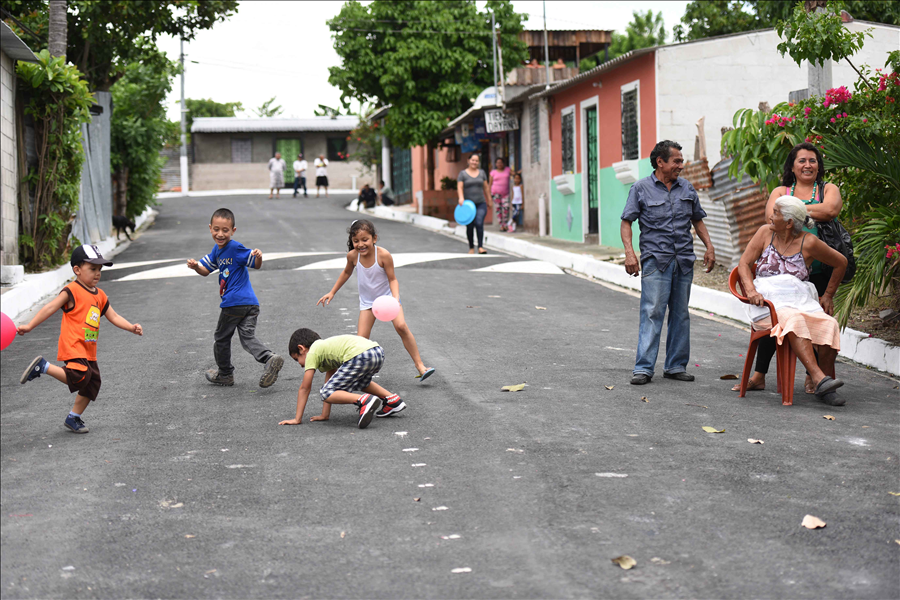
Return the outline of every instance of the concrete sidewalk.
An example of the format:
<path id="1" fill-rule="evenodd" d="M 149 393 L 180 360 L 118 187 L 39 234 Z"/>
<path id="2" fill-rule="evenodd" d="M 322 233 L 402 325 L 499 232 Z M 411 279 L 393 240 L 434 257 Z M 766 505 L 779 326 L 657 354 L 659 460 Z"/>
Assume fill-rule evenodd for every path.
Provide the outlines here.
<path id="1" fill-rule="evenodd" d="M 511 234 L 485 229 L 485 247 L 547 262 L 579 274 L 628 289 L 640 291 L 641 278 L 628 275 L 623 266 L 608 260 L 620 256 L 621 250 L 597 245 L 583 245 L 526 234 Z M 840 356 L 867 366 L 900 377 L 900 348 L 856 330 L 845 328 L 841 333 L 841 347 Z M 692 288 L 690 306 L 695 309 L 728 318 L 745 325 L 749 323 L 744 304 L 731 294 L 694 284 Z M 466 239 L 466 227 L 440 219 L 418 214 L 409 206 L 391 207 L 379 206 L 373 209 L 364 209 L 355 211 L 379 218 L 408 223 L 423 228 Z M 354 210 L 352 203 L 348 210 Z"/>

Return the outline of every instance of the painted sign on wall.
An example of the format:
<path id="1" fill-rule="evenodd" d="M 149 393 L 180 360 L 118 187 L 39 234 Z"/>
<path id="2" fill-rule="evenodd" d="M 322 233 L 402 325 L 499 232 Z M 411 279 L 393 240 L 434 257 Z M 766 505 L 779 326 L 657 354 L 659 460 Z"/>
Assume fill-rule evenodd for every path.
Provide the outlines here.
<path id="1" fill-rule="evenodd" d="M 503 110 L 498 109 L 494 110 L 486 110 L 485 113 L 486 132 L 492 133 L 519 130 L 519 124 L 517 115 L 506 113 Z"/>

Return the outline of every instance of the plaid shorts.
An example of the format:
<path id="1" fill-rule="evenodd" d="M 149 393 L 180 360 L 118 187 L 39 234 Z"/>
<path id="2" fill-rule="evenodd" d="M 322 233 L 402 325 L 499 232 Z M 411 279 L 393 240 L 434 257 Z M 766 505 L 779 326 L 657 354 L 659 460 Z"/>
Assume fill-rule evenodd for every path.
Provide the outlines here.
<path id="1" fill-rule="evenodd" d="M 373 376 L 379 372 L 383 365 L 384 359 L 384 349 L 380 346 L 376 346 L 361 353 L 350 360 L 342 364 L 320 390 L 323 401 L 331 396 L 334 392 L 339 390 L 351 392 L 363 390 L 371 383 Z"/>

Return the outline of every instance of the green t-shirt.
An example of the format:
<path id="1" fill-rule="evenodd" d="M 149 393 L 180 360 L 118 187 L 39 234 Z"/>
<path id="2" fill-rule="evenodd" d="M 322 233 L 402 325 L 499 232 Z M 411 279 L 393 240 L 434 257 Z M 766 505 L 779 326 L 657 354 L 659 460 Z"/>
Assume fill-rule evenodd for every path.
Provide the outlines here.
<path id="1" fill-rule="evenodd" d="M 355 335 L 340 335 L 314 341 L 307 354 L 305 362 L 305 370 L 316 369 L 323 373 L 336 370 L 343 364 L 369 349 L 379 346 L 377 342 Z"/>

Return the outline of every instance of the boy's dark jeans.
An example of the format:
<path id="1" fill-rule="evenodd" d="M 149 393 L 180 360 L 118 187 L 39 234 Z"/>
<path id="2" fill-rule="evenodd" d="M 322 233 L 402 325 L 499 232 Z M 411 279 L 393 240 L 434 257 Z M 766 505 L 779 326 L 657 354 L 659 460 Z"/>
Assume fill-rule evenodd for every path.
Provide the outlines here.
<path id="1" fill-rule="evenodd" d="M 242 347 L 260 363 L 266 363 L 273 353 L 256 338 L 255 331 L 260 307 L 256 305 L 242 305 L 222 308 L 214 337 L 215 341 L 214 354 L 220 376 L 227 376 L 233 374 L 234 368 L 231 362 L 231 341 L 236 329 L 237 330 Z"/>

